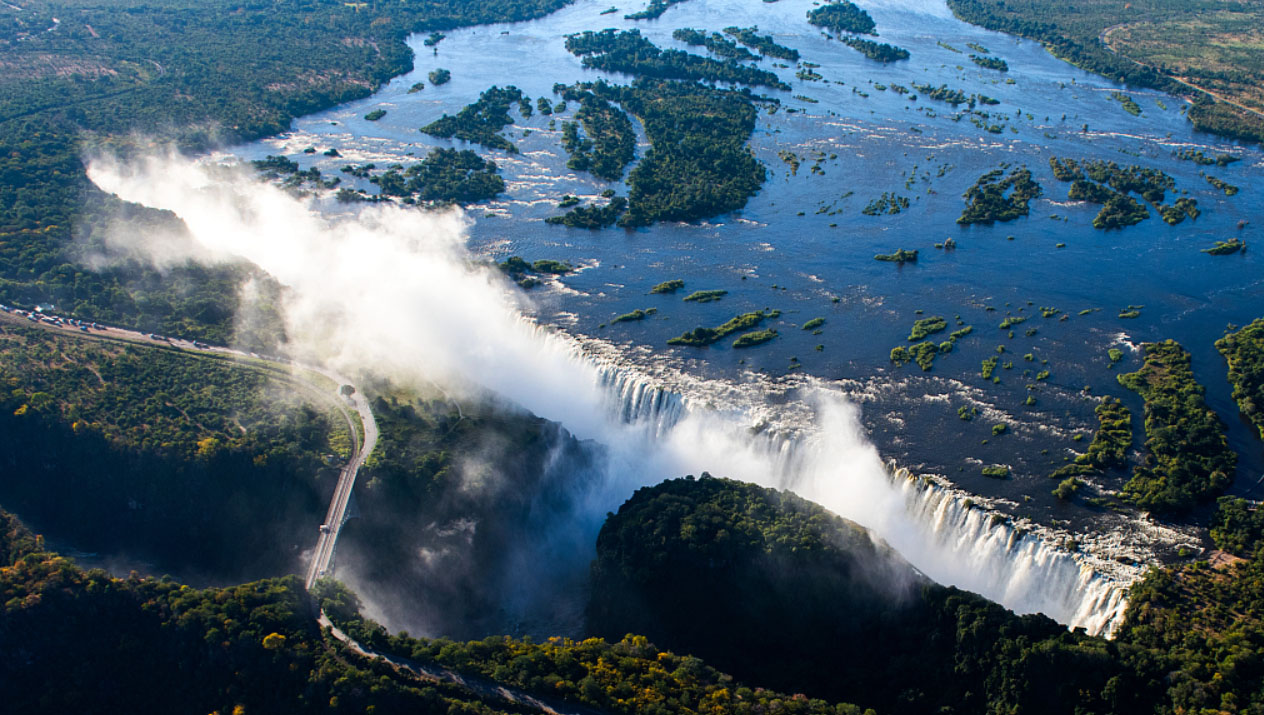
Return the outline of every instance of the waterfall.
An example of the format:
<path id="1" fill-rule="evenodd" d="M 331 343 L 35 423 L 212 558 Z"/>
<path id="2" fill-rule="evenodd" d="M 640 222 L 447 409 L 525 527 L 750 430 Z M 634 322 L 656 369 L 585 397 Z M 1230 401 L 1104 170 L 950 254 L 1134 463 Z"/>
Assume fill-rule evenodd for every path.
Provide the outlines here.
<path id="1" fill-rule="evenodd" d="M 704 379 L 654 363 L 643 368 L 628 365 L 612 347 L 585 341 L 583 350 L 597 367 L 597 381 L 605 393 L 610 416 L 645 433 L 644 451 L 671 453 L 677 457 L 662 460 L 663 468 L 693 468 L 794 492 L 872 530 L 931 579 L 981 594 L 1020 613 L 1042 613 L 1070 627 L 1083 627 L 1089 634 L 1109 636 L 1125 614 L 1127 589 L 1144 574 L 1145 566 L 1097 555 L 1070 542 L 1088 540 L 1086 535 L 1074 535 L 1009 517 L 980 497 L 969 495 L 937 477 L 920 477 L 881 461 L 860 432 L 853 405 L 812 378 L 798 377 L 776 383 L 758 377 L 750 386 Z M 646 483 L 675 474 L 640 475 Z M 681 463 L 680 455 L 694 452 L 697 459 Z"/>
<path id="2" fill-rule="evenodd" d="M 1006 604 L 1023 604 L 1017 610 L 1043 613 L 1069 626 L 1082 627 L 1090 634 L 1109 636 L 1122 618 L 1127 605 L 1126 589 L 1145 572 L 1142 566 L 1128 566 L 1087 553 L 1072 552 L 1057 542 L 1072 538 L 1029 525 L 1020 526 L 996 511 L 979 506 L 973 500 L 935 480 L 916 478 L 901 468 L 892 475 L 906 499 L 909 511 L 931 539 L 962 557 L 968 574 L 967 587 Z M 932 567 L 927 574 L 940 581 L 951 574 L 936 574 Z"/>
<path id="3" fill-rule="evenodd" d="M 616 419 L 625 424 L 647 425 L 654 436 L 661 436 L 675 425 L 684 411 L 684 402 L 679 394 L 656 385 L 642 376 L 629 370 L 607 368 L 598 370 L 598 381 L 601 388 L 611 397 L 610 404 L 614 407 Z"/>
<path id="4" fill-rule="evenodd" d="M 595 531 L 603 515 L 636 487 L 703 470 L 765 486 L 787 489 L 873 531 L 931 578 L 977 592 L 1019 612 L 1042 611 L 1065 624 L 1107 633 L 1122 607 L 1125 587 L 1140 574 L 1140 567 L 1110 569 L 1110 559 L 1092 557 L 1096 545 L 1073 552 L 1058 547 L 1068 536 L 995 518 L 987 503 L 967 507 L 968 496 L 943 483 L 908 479 L 886 466 L 860 424 L 858 407 L 835 385 L 799 374 L 777 379 L 751 373 L 740 382 L 704 379 L 672 366 L 669 358 L 644 347 L 616 346 L 592 338 L 547 330 L 523 316 L 523 300 L 497 272 L 471 262 L 465 250 L 464 219 L 459 212 L 413 212 L 391 206 L 361 206 L 349 217 L 326 217 L 314 205 L 210 160 L 201 164 L 174 156 L 157 156 L 124 165 L 109 161 L 92 162 L 88 174 L 99 187 L 126 200 L 174 212 L 188 231 L 178 242 L 143 229 L 115 232 L 158 265 L 170 265 L 182 251 L 168 246 L 191 241 L 187 259 L 213 263 L 230 256 L 255 264 L 285 286 L 286 333 L 295 356 L 349 370 L 368 368 L 378 375 L 407 382 L 440 381 L 497 394 L 538 416 L 561 423 L 572 435 L 604 444 L 610 457 L 603 476 L 590 480 L 547 537 L 574 544 L 572 557 L 593 543 L 578 532 Z"/>

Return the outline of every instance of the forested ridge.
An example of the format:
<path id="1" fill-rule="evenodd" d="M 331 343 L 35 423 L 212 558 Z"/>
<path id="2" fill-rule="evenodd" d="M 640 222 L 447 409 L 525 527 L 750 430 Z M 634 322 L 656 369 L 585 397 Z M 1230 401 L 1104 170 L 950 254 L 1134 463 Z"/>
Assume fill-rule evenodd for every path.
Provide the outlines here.
<path id="1" fill-rule="evenodd" d="M 57 335 L 43 329 L 0 322 L 0 385 L 0 473 L 0 503 L 83 550 L 124 555 L 153 564 L 162 571 L 198 574 L 215 582 L 297 571 L 297 549 L 304 548 L 323 515 L 339 468 L 353 444 L 344 418 L 328 403 L 272 370 L 151 346 L 138 346 Z"/>
<path id="2" fill-rule="evenodd" d="M 115 578 L 99 570 L 86 571 L 53 552 L 9 514 L 0 511 L 0 642 L 0 688 L 8 708 L 27 713 L 312 713 L 435 713 L 483 715 L 540 711 L 488 690 L 421 678 L 381 660 L 363 657 L 322 631 L 315 620 L 320 607 L 339 625 L 371 647 L 475 675 L 549 699 L 574 701 L 590 712 L 632 713 L 761 712 L 859 714 L 860 709 L 741 685 L 697 659 L 661 651 L 643 638 L 630 636 L 618 642 L 553 640 L 543 643 L 499 637 L 467 643 L 386 635 L 381 627 L 360 617 L 358 599 L 335 582 L 322 582 L 310 596 L 297 577 L 264 580 L 226 588 L 195 590 L 168 579 Z"/>
<path id="3" fill-rule="evenodd" d="M 1213 567 L 1204 561 L 1154 570 L 1133 588 L 1126 618 L 1111 641 L 1068 630 L 1042 616 L 1018 616 L 978 596 L 919 580 L 897 556 L 887 555 L 861 529 L 792 494 L 705 476 L 644 487 L 607 520 L 599 537 L 589 626 L 597 635 L 634 630 L 664 647 L 691 652 L 742 678 L 757 673 L 764 683 L 888 712 L 1087 713 L 1257 713 L 1264 707 L 1264 549 L 1264 517 L 1239 500 L 1223 500 L 1213 535 L 1218 546 L 1238 556 Z"/>
<path id="4" fill-rule="evenodd" d="M 205 712 L 362 712 L 497 712 L 518 710 L 457 687 L 417 681 L 379 662 L 365 661 L 320 633 L 314 619 L 317 604 L 351 635 L 373 649 L 481 676 L 546 697 L 568 700 L 606 712 L 860 712 L 858 707 L 747 686 L 690 656 L 676 655 L 634 635 L 616 641 L 551 639 L 541 643 L 498 637 L 469 642 L 392 635 L 360 614 L 358 599 L 336 583 L 323 582 L 312 602 L 294 577 L 198 591 L 165 579 L 115 579 L 100 571 L 84 571 L 53 552 L 8 514 L 0 513 L 0 634 L 9 646 L 0 656 L 0 684 L 9 705 L 24 712 L 82 711 Z M 831 660 L 859 650 L 868 679 L 831 680 L 829 687 L 856 688 L 857 699 L 896 699 L 899 705 L 883 712 L 920 712 L 928 700 L 940 703 L 938 712 L 1132 713 L 1255 712 L 1264 703 L 1257 652 L 1264 646 L 1264 581 L 1259 547 L 1260 519 L 1245 510 L 1228 508 L 1217 543 L 1247 557 L 1227 566 L 1190 565 L 1155 571 L 1134 589 L 1128 617 L 1112 642 L 1068 631 L 1042 617 L 1017 617 L 971 594 L 922 584 L 919 608 L 881 620 L 882 638 L 829 642 Z M 788 589 L 859 547 L 860 558 L 876 553 L 868 537 L 796 497 L 737 483 L 704 478 L 674 481 L 640 491 L 606 527 L 599 562 L 626 571 L 636 587 L 677 576 L 681 567 L 704 569 L 676 585 L 688 613 L 740 643 L 752 638 L 727 611 L 690 611 L 705 595 L 688 590 L 720 568 L 732 570 L 720 585 L 776 586 L 761 599 L 805 596 Z M 756 631 L 776 630 L 785 621 L 811 623 L 822 606 L 839 615 L 838 587 L 856 589 L 853 578 L 819 585 L 791 611 L 761 611 Z M 807 655 L 823 636 L 809 634 L 805 640 L 762 641 L 753 651 L 728 651 L 728 659 L 769 658 L 784 672 L 784 660 Z M 904 668 L 884 658 L 904 638 L 915 638 L 918 646 Z M 653 529 L 662 539 L 609 542 L 614 531 Z M 816 667 L 791 673 L 810 695 L 823 671 Z M 943 671 L 940 657 L 956 665 Z"/>
<path id="5" fill-rule="evenodd" d="M 51 551 L 7 514 L 0 512 L 0 636 L 6 646 L 0 653 L 0 688 L 7 708 L 28 713 L 320 713 L 514 713 L 521 708 L 502 700 L 480 696 L 462 687 L 419 680 L 383 663 L 366 660 L 322 633 L 315 619 L 317 608 L 297 577 L 263 580 L 229 588 L 197 590 L 166 579 L 114 578 L 99 570 L 85 571 Z"/>
<path id="6" fill-rule="evenodd" d="M 1042 616 L 1017 616 L 976 595 L 932 584 L 866 531 L 788 493 L 702 476 L 641 489 L 602 527 L 594 569 L 588 632 L 608 639 L 534 641 L 495 637 L 470 642 L 392 635 L 362 616 L 354 594 L 328 582 L 316 594 L 335 622 L 372 649 L 438 665 L 606 712 L 857 712 L 866 707 L 882 712 L 1180 713 L 1203 708 L 1251 714 L 1263 702 L 1258 654 L 1264 646 L 1263 516 L 1240 499 L 1221 499 L 1211 534 L 1219 547 L 1240 558 L 1215 568 L 1202 561 L 1155 571 L 1134 589 L 1127 619 L 1111 642 L 1072 631 Z M 391 669 L 360 661 L 313 629 L 314 606 L 294 578 L 198 592 L 167 580 L 119 579 L 73 567 L 4 515 L 6 538 L 0 538 L 0 589 L 7 604 L 0 631 L 8 643 L 24 643 L 25 660 L 0 657 L 0 684 L 22 679 L 22 699 L 35 689 L 57 689 L 53 699 L 12 701 L 35 709 L 115 702 L 116 686 L 138 687 L 137 670 L 162 678 L 147 687 L 140 708 L 196 703 L 207 712 L 245 704 L 251 712 L 337 711 L 374 704 L 426 712 L 462 703 L 491 713 L 505 707 L 462 690 L 412 682 Z M 379 397 L 374 404 L 386 449 L 366 468 L 361 507 L 371 519 L 353 522 L 345 536 L 375 548 L 394 542 L 400 550 L 381 553 L 379 568 L 398 571 L 416 546 L 395 538 L 410 513 L 416 528 L 448 510 L 486 509 L 490 527 L 558 498 L 515 500 L 514 494 L 551 494 L 558 485 L 522 486 L 522 479 L 558 458 L 555 428 L 535 418 Z M 462 497 L 461 455 L 473 453 L 522 471 L 496 499 Z M 488 573 L 475 568 L 444 577 L 448 597 L 479 610 L 475 583 Z M 489 558 L 504 543 L 493 533 L 480 537 Z M 73 673 L 72 688 L 57 684 Z"/>

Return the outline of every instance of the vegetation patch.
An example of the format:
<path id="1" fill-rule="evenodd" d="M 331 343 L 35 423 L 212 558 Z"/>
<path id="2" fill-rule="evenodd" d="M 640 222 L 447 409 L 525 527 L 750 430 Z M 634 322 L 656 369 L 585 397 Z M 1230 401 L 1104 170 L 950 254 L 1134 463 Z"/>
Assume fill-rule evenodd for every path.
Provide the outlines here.
<path id="1" fill-rule="evenodd" d="M 909 59 L 910 55 L 908 50 L 885 43 L 880 43 L 852 36 L 844 36 L 841 41 L 871 59 L 885 64 Z"/>
<path id="2" fill-rule="evenodd" d="M 981 374 L 984 379 L 991 379 L 999 361 L 998 357 L 993 356 L 983 360 L 981 364 Z"/>
<path id="3" fill-rule="evenodd" d="M 546 223 L 577 228 L 596 230 L 613 226 L 627 209 L 628 203 L 626 198 L 617 196 L 612 198 L 605 204 L 600 206 L 594 205 L 579 207 L 575 208 L 563 215 L 545 218 Z"/>
<path id="4" fill-rule="evenodd" d="M 1241 157 L 1229 154 L 1220 154 L 1213 157 L 1206 155 L 1201 149 L 1186 148 L 1179 151 L 1173 151 L 1172 154 L 1174 158 L 1193 162 L 1199 165 L 1206 166 L 1213 165 L 1223 167 L 1235 162 L 1240 161 Z"/>
<path id="5" fill-rule="evenodd" d="M 1212 247 L 1206 249 L 1202 249 L 1202 252 L 1212 255 L 1230 255 L 1245 250 L 1246 246 L 1246 242 L 1234 236 L 1227 241 L 1215 241 Z"/>
<path id="6" fill-rule="evenodd" d="M 937 355 L 942 352 L 946 353 L 951 351 L 951 342 L 944 342 L 943 346 L 937 345 L 932 341 L 925 341 L 912 346 L 898 346 L 890 351 L 890 360 L 898 366 L 902 366 L 912 360 L 924 371 L 930 371 Z"/>
<path id="7" fill-rule="evenodd" d="M 1215 188 L 1221 191 L 1227 196 L 1234 196 L 1240 191 L 1239 187 L 1224 181 L 1207 173 L 1205 176 L 1206 181 Z"/>
<path id="8" fill-rule="evenodd" d="M 455 116 L 445 114 L 438 120 L 420 129 L 423 133 L 444 138 L 455 138 L 512 153 L 518 153 L 517 147 L 498 133 L 513 121 L 507 112 L 525 96 L 518 88 L 510 86 L 503 89 L 493 86 L 481 94 L 479 100 L 465 107 Z"/>
<path id="9" fill-rule="evenodd" d="M 634 159 L 636 138 L 631 122 L 625 113 L 605 99 L 589 91 L 572 88 L 564 88 L 563 97 L 569 102 L 573 101 L 581 103 L 574 116 L 583 126 L 585 136 L 581 136 L 576 122 L 565 122 L 562 126 L 562 145 L 570 156 L 566 167 L 576 171 L 587 171 L 600 178 L 610 181 L 621 180 L 625 167 Z"/>
<path id="10" fill-rule="evenodd" d="M 1098 160 L 1079 162 L 1072 159 L 1061 160 L 1054 156 L 1049 161 L 1057 180 L 1072 182 L 1067 198 L 1099 204 L 1103 207 L 1093 222 L 1094 227 L 1101 229 L 1120 228 L 1133 225 L 1149 217 L 1146 207 L 1129 194 L 1136 193 L 1157 209 L 1169 225 L 1179 223 L 1187 217 L 1196 218 L 1199 214 L 1196 200 L 1181 196 L 1170 206 L 1164 205 L 1166 193 L 1176 189 L 1174 180 L 1164 172 L 1138 165 L 1122 166 L 1113 162 Z"/>
<path id="11" fill-rule="evenodd" d="M 771 341 L 777 336 L 777 331 L 773 329 L 763 329 L 742 334 L 733 343 L 733 348 L 742 348 L 751 347 Z"/>
<path id="12" fill-rule="evenodd" d="M 633 20 L 639 20 L 656 19 L 662 15 L 669 7 L 685 0 L 651 0 L 644 10 L 633 13 L 624 16 L 624 19 Z"/>
<path id="13" fill-rule="evenodd" d="M 612 28 L 598 32 L 588 31 L 567 36 L 566 49 L 581 58 L 582 66 L 610 72 L 619 72 L 653 78 L 748 84 L 786 90 L 791 89 L 772 72 L 731 62 L 723 62 L 678 50 L 662 50 L 640 34 L 639 30 L 617 31 Z"/>
<path id="14" fill-rule="evenodd" d="M 807 17 L 809 23 L 825 29 L 836 34 L 851 33 L 876 35 L 876 25 L 871 16 L 863 9 L 848 0 L 836 0 L 820 6 L 808 12 Z"/>
<path id="15" fill-rule="evenodd" d="M 983 175 L 962 195 L 968 205 L 956 222 L 962 226 L 977 223 L 988 224 L 1010 221 L 1029 214 L 1029 200 L 1039 197 L 1042 192 L 1040 185 L 1033 180 L 1031 171 L 1024 167 L 1012 171 L 1006 176 L 1003 169 L 994 170 Z"/>
<path id="16" fill-rule="evenodd" d="M 673 31 L 672 38 L 693 46 L 703 46 L 707 50 L 718 57 L 734 61 L 753 61 L 759 58 L 755 55 L 719 33 L 713 32 L 709 34 L 703 31 L 691 28 L 683 28 Z"/>
<path id="17" fill-rule="evenodd" d="M 719 300 L 729 292 L 727 290 L 719 289 L 703 290 L 695 291 L 682 299 L 686 302 L 692 302 L 707 303 Z"/>
<path id="18" fill-rule="evenodd" d="M 1052 495 L 1061 501 L 1070 501 L 1083 485 L 1082 481 L 1076 477 L 1068 477 L 1059 483 L 1057 487 L 1052 491 Z"/>
<path id="19" fill-rule="evenodd" d="M 758 27 L 739 28 L 734 26 L 725 28 L 724 32 L 733 37 L 740 43 L 755 50 L 764 56 L 777 58 L 795 62 L 799 61 L 800 55 L 797 50 L 776 43 L 770 35 L 758 35 Z"/>
<path id="20" fill-rule="evenodd" d="M 1142 112 L 1140 106 L 1128 95 L 1117 91 L 1111 93 L 1111 99 L 1119 103 L 1125 111 L 1134 116 L 1139 116 Z"/>
<path id="21" fill-rule="evenodd" d="M 620 105 L 641 120 L 652 146 L 629 175 L 629 207 L 619 223 L 628 227 L 646 226 L 658 221 L 693 221 L 740 209 L 766 179 L 766 169 L 753 157 L 746 143 L 754 129 L 756 110 L 749 95 L 718 90 L 697 84 L 640 79 L 631 87 L 615 87 L 599 83 L 583 88 Z"/>
<path id="22" fill-rule="evenodd" d="M 962 90 L 949 87 L 945 84 L 936 87 L 930 84 L 919 84 L 915 82 L 911 86 L 923 96 L 933 100 L 945 102 L 955 107 L 962 104 L 967 104 L 971 110 L 979 100 L 976 95 L 968 94 Z"/>
<path id="23" fill-rule="evenodd" d="M 1264 559 L 1264 510 L 1244 499 L 1226 496 L 1218 499 L 1217 508 L 1210 530 L 1210 534 L 1216 547 L 1232 554 L 1245 557 L 1249 557 L 1258 562 Z"/>
<path id="24" fill-rule="evenodd" d="M 1191 371 L 1189 352 L 1171 340 L 1160 343 L 1145 343 L 1144 348 L 1144 365 L 1137 372 L 1119 375 L 1118 380 L 1123 386 L 1140 394 L 1145 401 L 1146 456 L 1124 488 L 1125 497 L 1144 510 L 1166 515 L 1183 513 L 1221 493 L 1232 480 L 1238 456 L 1228 447 L 1223 425 L 1218 417 L 1203 401 L 1204 388 L 1196 382 Z"/>
<path id="25" fill-rule="evenodd" d="M 1228 379 L 1233 387 L 1233 395 L 1243 415 L 1254 424 L 1264 438 L 1264 318 L 1257 319 L 1247 326 L 1216 341 L 1215 346 L 1228 362 Z"/>
<path id="26" fill-rule="evenodd" d="M 512 256 L 498 265 L 498 268 L 524 289 L 530 289 L 540 284 L 539 274 L 562 275 L 572 272 L 574 268 L 569 264 L 551 259 L 543 259 L 530 263 L 518 256 Z"/>
<path id="27" fill-rule="evenodd" d="M 674 293 L 684 287 L 685 283 L 682 279 L 674 279 L 662 282 L 652 287 L 650 291 L 651 294 L 667 294 Z"/>
<path id="28" fill-rule="evenodd" d="M 909 341 L 921 340 L 928 336 L 946 330 L 947 322 L 942 316 L 933 316 L 927 318 L 916 320 L 908 337 Z"/>
<path id="29" fill-rule="evenodd" d="M 930 371 L 937 356 L 950 353 L 954 350 L 956 341 L 970 333 L 972 328 L 967 326 L 950 334 L 949 339 L 937 344 L 933 341 L 923 339 L 946 329 L 946 322 L 940 315 L 917 320 L 911 330 L 908 341 L 925 340 L 913 346 L 897 346 L 890 351 L 890 360 L 899 367 L 911 361 L 915 362 L 924 371 Z"/>
<path id="30" fill-rule="evenodd" d="M 493 161 L 483 159 L 475 151 L 438 148 L 432 150 L 422 161 L 405 168 L 397 164 L 378 174 L 372 174 L 370 167 L 352 167 L 347 173 L 369 178 L 370 182 L 378 186 L 381 195 L 405 198 L 408 202 L 451 203 L 475 203 L 493 198 L 505 190 L 505 183 Z"/>
<path id="31" fill-rule="evenodd" d="M 619 316 L 611 320 L 611 323 L 617 323 L 641 321 L 648 316 L 657 312 L 655 308 L 645 309 L 646 310 L 638 309 L 633 311 Z"/>
<path id="32" fill-rule="evenodd" d="M 756 327 L 771 315 L 762 311 L 758 311 L 737 315 L 716 328 L 699 327 L 682 335 L 668 340 L 668 344 L 701 347 L 708 346 L 734 333 Z"/>
<path id="33" fill-rule="evenodd" d="M 533 270 L 539 273 L 544 273 L 558 275 L 562 275 L 572 272 L 574 269 L 570 264 L 550 259 L 542 259 L 533 262 L 532 266 Z"/>
<path id="34" fill-rule="evenodd" d="M 1132 443 L 1133 437 L 1130 410 L 1117 399 L 1107 396 L 1094 408 L 1099 425 L 1089 446 L 1084 453 L 1076 456 L 1072 463 L 1056 470 L 1049 477 L 1061 479 L 1068 477 L 1093 475 L 1107 470 L 1123 468 L 1126 464 L 1126 454 Z"/>
<path id="35" fill-rule="evenodd" d="M 1197 206 L 1196 200 L 1185 197 L 1180 197 L 1171 205 L 1156 205 L 1165 223 L 1172 225 L 1176 225 L 1184 221 L 1187 217 L 1193 219 L 1197 218 L 1201 213 Z"/>
<path id="36" fill-rule="evenodd" d="M 889 254 L 875 254 L 875 260 L 902 264 L 908 262 L 916 262 L 918 258 L 918 252 L 916 249 L 912 250 L 898 249 L 896 252 Z"/>
<path id="37" fill-rule="evenodd" d="M 861 213 L 868 216 L 876 216 L 886 214 L 895 215 L 909 208 L 910 202 L 907 197 L 897 195 L 891 192 L 884 192 L 880 197 L 869 202 Z"/>
<path id="38" fill-rule="evenodd" d="M 1002 59 L 994 57 L 971 54 L 970 59 L 978 66 L 1002 72 L 1008 72 L 1008 64 Z"/>

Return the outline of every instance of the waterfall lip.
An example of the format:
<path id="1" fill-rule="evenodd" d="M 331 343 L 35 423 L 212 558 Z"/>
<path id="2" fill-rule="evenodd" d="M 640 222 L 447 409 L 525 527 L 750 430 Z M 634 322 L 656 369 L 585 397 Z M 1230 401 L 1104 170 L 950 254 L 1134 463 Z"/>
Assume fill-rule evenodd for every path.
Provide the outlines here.
<path id="1" fill-rule="evenodd" d="M 996 500 L 973 495 L 957 487 L 944 477 L 930 474 L 917 475 L 889 460 L 892 481 L 911 485 L 929 499 L 941 495 L 935 508 L 941 516 L 948 510 L 979 512 L 979 523 L 988 533 L 987 539 L 1005 543 L 997 549 L 1005 555 L 1025 555 L 1028 560 L 1048 567 L 1052 561 L 1059 560 L 1076 567 L 1066 572 L 1074 578 L 1072 583 L 1063 585 L 1069 595 L 1080 594 L 1079 602 L 1070 613 L 1050 614 L 1069 627 L 1083 627 L 1089 634 L 1110 637 L 1123 619 L 1128 604 L 1127 591 L 1149 570 L 1149 563 L 1133 561 L 1124 562 L 1090 546 L 1073 550 L 1062 547 L 1068 540 L 1093 542 L 1094 535 L 1069 531 L 1046 526 L 1021 517 L 1013 517 L 996 508 Z M 968 534 L 967 528 L 958 529 Z"/>
<path id="2" fill-rule="evenodd" d="M 1127 592 L 1157 562 L 1158 547 L 1197 542 L 1193 534 L 1140 517 L 1123 518 L 1108 531 L 1071 530 L 1010 514 L 1021 506 L 1012 500 L 973 494 L 941 474 L 914 474 L 886 459 L 887 477 L 893 485 L 914 484 L 920 489 L 932 489 L 944 501 L 941 507 L 969 520 L 989 552 L 978 567 L 995 571 L 984 594 L 1022 612 L 1044 612 L 1070 627 L 1082 627 L 1091 634 L 1110 636 L 1123 618 L 1128 603 Z M 665 435 L 684 417 L 699 411 L 735 415 L 748 425 L 748 434 L 767 439 L 771 449 L 785 451 L 814 433 L 816 415 L 809 396 L 817 389 L 840 395 L 856 404 L 856 381 L 828 380 L 805 374 L 774 376 L 747 371 L 737 380 L 699 376 L 705 363 L 657 353 L 649 347 L 633 343 L 623 344 L 536 323 L 543 330 L 555 330 L 570 341 L 575 358 L 590 360 L 597 368 L 600 382 L 608 391 L 612 412 L 620 422 L 652 424 L 654 437 Z M 1058 582 L 1048 584 L 1049 596 L 1022 581 L 1027 575 L 1040 573 Z M 1002 557 L 1017 558 L 1017 575 L 998 571 Z M 1021 592 L 1036 598 L 1044 608 L 1026 608 L 1016 603 Z M 962 523 L 957 534 L 930 534 L 938 539 L 970 537 Z M 892 544 L 881 531 L 870 528 L 875 538 Z M 794 482 L 779 486 L 797 492 Z M 927 573 L 921 564 L 911 562 L 920 573 Z M 1071 540 L 1078 546 L 1073 550 L 1064 547 Z"/>

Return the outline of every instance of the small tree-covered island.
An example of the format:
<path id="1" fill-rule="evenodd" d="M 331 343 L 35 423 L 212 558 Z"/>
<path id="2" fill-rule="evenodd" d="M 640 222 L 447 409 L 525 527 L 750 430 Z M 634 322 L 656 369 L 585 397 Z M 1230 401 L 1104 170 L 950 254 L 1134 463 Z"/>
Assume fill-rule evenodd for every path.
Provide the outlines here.
<path id="1" fill-rule="evenodd" d="M 725 0 L 451 0 L 419 3 L 64 0 L 6 0 L 0 10 L 0 702 L 12 713 L 747 715 L 1264 715 L 1264 309 L 1257 235 L 1264 223 L 1264 10 L 1249 2 L 1144 0 L 742 3 Z"/>

